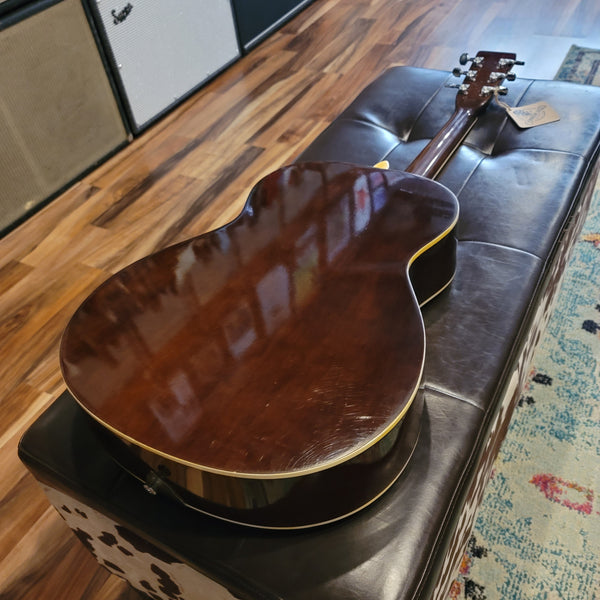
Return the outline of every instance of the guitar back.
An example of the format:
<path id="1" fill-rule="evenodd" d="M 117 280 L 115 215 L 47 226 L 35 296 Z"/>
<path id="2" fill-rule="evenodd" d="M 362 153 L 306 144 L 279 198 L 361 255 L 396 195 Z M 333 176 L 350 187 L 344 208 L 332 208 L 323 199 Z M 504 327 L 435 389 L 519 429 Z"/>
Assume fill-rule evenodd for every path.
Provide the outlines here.
<path id="1" fill-rule="evenodd" d="M 406 173 L 332 163 L 311 163 L 284 167 L 257 183 L 238 219 L 219 229 L 157 253 L 122 270 L 97 289 L 79 308 L 65 331 L 61 347 L 61 364 L 67 385 L 80 404 L 105 427 L 136 446 L 201 471 L 239 477 L 277 479 L 320 472 L 358 455 L 380 441 L 400 422 L 414 398 L 422 373 L 425 342 L 419 303 L 449 283 L 454 269 L 454 252 L 439 251 L 452 236 L 458 213 L 457 199 L 447 189 L 433 181 Z M 413 290 L 408 273 L 412 264 L 437 248 L 439 267 L 424 261 L 430 271 L 418 274 L 426 291 Z"/>
<path id="2" fill-rule="evenodd" d="M 422 401 L 413 406 L 424 365 L 425 335 L 420 306 L 442 291 L 453 279 L 456 254 L 455 228 L 459 203 L 450 191 L 432 180 L 452 156 L 494 94 L 502 92 L 517 57 L 511 53 L 479 52 L 475 58 L 461 57 L 461 64 L 472 63 L 459 84 L 455 113 L 403 173 L 337 163 L 308 163 L 285 167 L 267 176 L 256 185 L 239 217 L 224 227 L 157 253 L 122 270 L 97 289 L 76 312 L 65 331 L 61 346 L 61 365 L 67 386 L 84 409 L 116 436 L 106 436 L 116 459 L 152 492 L 163 492 L 198 510 L 236 522 L 264 527 L 304 527 L 339 519 L 371 503 L 398 478 L 413 451 L 418 436 Z"/>

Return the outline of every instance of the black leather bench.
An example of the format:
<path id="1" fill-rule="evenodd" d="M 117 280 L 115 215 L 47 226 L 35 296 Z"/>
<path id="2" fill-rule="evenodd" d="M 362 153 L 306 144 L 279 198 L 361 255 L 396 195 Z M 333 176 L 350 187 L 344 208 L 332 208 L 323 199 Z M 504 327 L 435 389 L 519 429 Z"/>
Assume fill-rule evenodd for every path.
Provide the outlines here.
<path id="1" fill-rule="evenodd" d="M 445 598 L 463 552 L 495 456 L 527 375 L 529 362 L 548 316 L 573 242 L 586 215 L 597 170 L 595 166 L 600 140 L 600 89 L 559 82 L 518 79 L 511 83 L 507 103 L 524 105 L 543 100 L 552 104 L 562 120 L 525 131 L 513 125 L 502 109 L 493 103 L 438 179 L 459 198 L 461 212 L 458 229 L 457 274 L 451 286 L 424 308 L 428 354 L 418 400 L 424 403 L 420 435 L 415 451 L 400 479 L 379 500 L 350 518 L 319 528 L 287 532 L 258 530 L 222 522 L 185 508 L 167 498 L 147 494 L 140 483 L 122 471 L 103 448 L 88 417 L 66 391 L 27 431 L 20 444 L 20 457 L 44 487 L 50 500 L 101 563 L 153 598 L 238 598 L 364 600 Z M 386 158 L 395 169 L 404 169 L 452 114 L 454 91 L 445 87 L 449 73 L 406 67 L 390 68 L 358 97 L 302 155 L 298 160 L 334 160 L 370 165 Z"/>

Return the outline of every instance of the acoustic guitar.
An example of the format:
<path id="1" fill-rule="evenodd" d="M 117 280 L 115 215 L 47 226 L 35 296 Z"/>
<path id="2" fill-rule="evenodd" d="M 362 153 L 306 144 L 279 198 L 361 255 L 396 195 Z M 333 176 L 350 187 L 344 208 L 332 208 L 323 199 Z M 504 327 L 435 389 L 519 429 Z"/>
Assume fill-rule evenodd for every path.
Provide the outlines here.
<path id="1" fill-rule="evenodd" d="M 304 163 L 283 167 L 261 180 L 252 190 L 240 215 L 228 225 L 150 255 L 112 276 L 85 300 L 68 323 L 61 342 L 60 361 L 66 385 L 79 404 L 99 423 L 98 430 L 114 457 L 142 482 L 148 492 L 166 494 L 195 509 L 236 523 L 269 528 L 295 528 L 327 523 L 356 512 L 384 493 L 398 479 L 416 444 L 422 415 L 418 392 L 425 358 L 425 332 L 420 307 L 450 285 L 455 271 L 455 230 L 459 210 L 456 196 L 433 179 L 456 150 L 516 62 L 515 54 L 479 52 L 475 58 L 462 57 L 471 65 L 459 87 L 453 117 L 404 172 L 338 163 Z"/>

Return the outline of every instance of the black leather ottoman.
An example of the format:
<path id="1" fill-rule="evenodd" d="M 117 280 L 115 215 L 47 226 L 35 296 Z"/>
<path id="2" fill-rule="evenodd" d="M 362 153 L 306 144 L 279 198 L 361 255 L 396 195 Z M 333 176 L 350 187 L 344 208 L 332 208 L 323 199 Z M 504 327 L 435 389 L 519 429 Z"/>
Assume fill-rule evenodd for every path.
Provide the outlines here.
<path id="1" fill-rule="evenodd" d="M 48 497 L 99 562 L 153 598 L 240 598 L 368 600 L 444 598 L 455 574 L 495 456 L 528 371 L 528 365 L 549 314 L 570 249 L 585 217 L 597 171 L 594 167 L 600 140 L 600 89 L 559 82 L 522 80 L 513 81 L 507 101 L 513 105 L 547 100 L 561 116 L 560 122 L 520 131 L 497 105 L 491 105 L 439 179 L 458 196 L 461 208 L 456 278 L 449 288 L 424 308 L 427 339 L 427 362 L 418 400 L 424 403 L 419 440 L 410 462 L 398 481 L 379 500 L 350 518 L 319 528 L 287 532 L 258 530 L 225 523 L 182 507 L 170 499 L 147 494 L 140 483 L 121 470 L 104 449 L 89 418 L 66 391 L 29 429 L 20 443 L 20 457 L 44 487 Z M 448 73 L 399 66 L 386 72 L 362 93 L 302 155 L 298 160 L 335 160 L 370 165 L 387 158 L 392 168 L 404 169 L 453 112 L 453 91 L 444 87 Z"/>

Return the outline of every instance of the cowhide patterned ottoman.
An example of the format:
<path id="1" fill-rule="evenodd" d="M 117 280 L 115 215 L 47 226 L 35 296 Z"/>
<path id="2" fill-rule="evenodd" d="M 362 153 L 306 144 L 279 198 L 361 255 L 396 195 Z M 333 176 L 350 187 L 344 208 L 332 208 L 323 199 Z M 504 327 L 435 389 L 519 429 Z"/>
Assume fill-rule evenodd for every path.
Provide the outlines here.
<path id="1" fill-rule="evenodd" d="M 152 598 L 185 599 L 383 600 L 444 598 L 460 561 L 491 466 L 526 377 L 531 356 L 547 320 L 571 246 L 585 218 L 597 172 L 596 162 L 600 138 L 600 89 L 560 82 L 518 79 L 512 83 L 507 101 L 514 106 L 546 101 L 559 113 L 561 120 L 531 129 L 519 129 L 495 103 L 471 130 L 460 150 L 444 169 L 438 180 L 454 192 L 460 203 L 456 276 L 450 287 L 423 308 L 428 350 L 417 401 L 422 403 L 418 441 L 402 476 L 377 501 L 350 517 L 325 526 L 291 531 L 262 530 L 224 522 L 186 507 L 166 496 L 148 494 L 142 483 L 121 469 L 106 449 L 95 423 L 65 391 L 25 434 L 19 447 L 22 460 L 44 487 L 50 501 L 100 563 Z M 368 166 L 386 158 L 392 169 L 404 169 L 452 114 L 454 92 L 445 87 L 449 73 L 398 66 L 386 72 L 369 86 L 298 159 L 305 161 L 344 161 Z"/>

